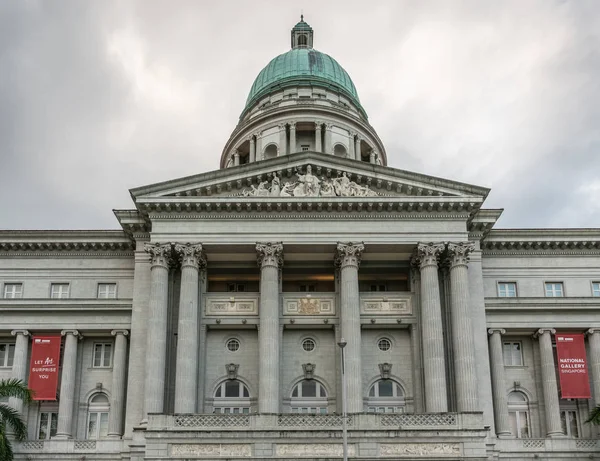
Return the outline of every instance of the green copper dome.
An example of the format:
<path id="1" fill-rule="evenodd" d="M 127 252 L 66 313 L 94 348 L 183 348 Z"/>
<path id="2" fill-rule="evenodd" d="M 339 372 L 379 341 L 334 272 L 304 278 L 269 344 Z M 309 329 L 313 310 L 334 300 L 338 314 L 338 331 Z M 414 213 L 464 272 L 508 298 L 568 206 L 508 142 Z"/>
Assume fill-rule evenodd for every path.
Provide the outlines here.
<path id="1" fill-rule="evenodd" d="M 274 90 L 292 86 L 313 85 L 329 88 L 342 93 L 348 98 L 363 112 L 355 86 L 348 74 L 333 58 L 312 48 L 295 48 L 276 57 L 259 73 L 252 86 L 242 115 L 255 103 L 264 96 Z M 297 24 L 294 30 L 300 29 Z"/>

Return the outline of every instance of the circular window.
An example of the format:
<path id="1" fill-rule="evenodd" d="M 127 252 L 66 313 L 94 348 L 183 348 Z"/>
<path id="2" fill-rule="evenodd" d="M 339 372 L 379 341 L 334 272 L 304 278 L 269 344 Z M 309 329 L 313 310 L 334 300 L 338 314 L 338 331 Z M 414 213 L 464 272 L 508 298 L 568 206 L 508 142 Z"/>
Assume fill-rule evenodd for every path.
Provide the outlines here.
<path id="1" fill-rule="evenodd" d="M 232 338 L 227 341 L 226 344 L 227 349 L 231 352 L 235 352 L 239 350 L 240 346 L 240 343 L 238 339 Z"/>
<path id="2" fill-rule="evenodd" d="M 392 345 L 390 340 L 387 338 L 381 338 L 380 340 L 379 338 L 377 345 L 380 351 L 388 351 L 390 350 Z"/>
<path id="3" fill-rule="evenodd" d="M 306 352 L 310 352 L 314 350 L 316 346 L 316 344 L 314 340 L 310 338 L 309 338 L 302 340 L 302 347 Z"/>

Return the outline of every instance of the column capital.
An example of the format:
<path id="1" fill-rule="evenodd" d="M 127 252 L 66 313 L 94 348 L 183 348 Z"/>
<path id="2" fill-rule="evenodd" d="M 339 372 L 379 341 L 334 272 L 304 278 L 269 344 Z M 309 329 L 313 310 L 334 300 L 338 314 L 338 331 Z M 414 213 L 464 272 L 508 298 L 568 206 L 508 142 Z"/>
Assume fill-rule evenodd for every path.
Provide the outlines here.
<path id="1" fill-rule="evenodd" d="M 65 330 L 62 330 L 61 332 L 61 336 L 65 336 L 70 335 L 74 336 L 78 339 L 82 339 L 83 337 L 78 330 L 74 329 L 70 329 Z"/>
<path id="2" fill-rule="evenodd" d="M 333 124 L 331 123 L 325 123 L 325 126 L 326 130 L 331 131 L 333 127 Z"/>
<path id="3" fill-rule="evenodd" d="M 171 262 L 172 244 L 168 243 L 162 243 L 164 244 L 156 243 L 148 243 L 144 245 L 144 250 L 150 254 L 151 258 L 152 266 L 160 266 L 168 269 Z"/>
<path id="4" fill-rule="evenodd" d="M 114 336 L 120 335 L 127 336 L 129 335 L 129 331 L 125 329 L 116 329 L 111 331 L 111 335 Z"/>
<path id="5" fill-rule="evenodd" d="M 597 333 L 600 334 L 600 327 L 593 327 L 589 329 L 584 333 L 588 336 L 590 336 Z"/>
<path id="6" fill-rule="evenodd" d="M 261 139 L 262 137 L 262 132 L 258 132 L 253 135 L 256 136 L 257 139 Z"/>
<path id="7" fill-rule="evenodd" d="M 498 333 L 501 335 L 502 335 L 506 334 L 506 330 L 502 328 L 492 328 L 488 329 L 488 335 L 493 335 L 494 333 Z"/>
<path id="8" fill-rule="evenodd" d="M 337 242 L 335 261 L 337 266 L 343 267 L 349 265 L 359 267 L 363 251 L 365 248 L 364 242 L 356 243 L 351 242 L 345 243 Z"/>
<path id="9" fill-rule="evenodd" d="M 283 263 L 283 244 L 280 242 L 275 243 L 271 242 L 261 243 L 257 241 L 256 247 L 258 263 L 261 268 L 267 266 L 271 266 L 280 267 Z"/>
<path id="10" fill-rule="evenodd" d="M 475 244 L 472 242 L 463 242 L 453 243 L 451 242 L 447 244 L 448 259 L 451 268 L 462 265 L 466 266 L 468 262 L 469 258 L 469 254 L 475 249 Z"/>
<path id="11" fill-rule="evenodd" d="M 314 123 L 316 128 L 320 130 L 322 126 L 323 122 L 319 121 L 315 121 Z"/>
<path id="12" fill-rule="evenodd" d="M 534 338 L 538 338 L 546 333 L 555 334 L 556 334 L 556 330 L 553 328 L 540 328 L 535 332 L 533 336 Z"/>
<path id="13" fill-rule="evenodd" d="M 204 251 L 202 244 L 198 243 L 194 244 L 190 243 L 176 243 L 174 247 L 175 251 L 179 256 L 181 261 L 182 267 L 190 266 L 197 269 L 201 267 L 205 267 L 206 263 L 206 259 Z"/>
<path id="14" fill-rule="evenodd" d="M 286 128 L 286 124 L 285 123 L 281 123 L 277 125 L 279 126 L 278 127 L 280 131 L 283 130 L 287 129 Z"/>
<path id="15" fill-rule="evenodd" d="M 27 330 L 21 329 L 16 329 L 11 331 L 11 335 L 14 336 L 21 335 L 25 336 L 29 336 L 30 334 L 31 333 Z"/>
<path id="16" fill-rule="evenodd" d="M 296 123 L 298 122 L 292 121 L 294 122 L 289 122 L 289 125 L 290 129 L 295 129 L 296 127 Z"/>
<path id="17" fill-rule="evenodd" d="M 444 243 L 436 243 L 430 242 L 428 243 L 418 243 L 413 259 L 414 263 L 422 268 L 428 266 L 433 266 L 437 267 L 440 255 L 444 251 L 445 247 Z"/>

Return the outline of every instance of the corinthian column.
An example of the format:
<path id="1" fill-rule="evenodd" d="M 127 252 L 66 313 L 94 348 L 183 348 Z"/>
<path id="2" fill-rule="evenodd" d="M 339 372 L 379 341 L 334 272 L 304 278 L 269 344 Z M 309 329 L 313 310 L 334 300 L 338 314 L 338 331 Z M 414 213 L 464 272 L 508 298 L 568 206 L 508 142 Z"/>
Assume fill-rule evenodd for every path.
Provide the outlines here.
<path id="1" fill-rule="evenodd" d="M 547 437 L 559 437 L 563 435 L 561 425 L 557 382 L 556 381 L 556 373 L 552 345 L 551 335 L 556 333 L 556 329 L 538 329 L 534 337 L 538 337 L 541 362 L 541 370 L 545 411 L 546 421 L 546 429 Z"/>
<path id="2" fill-rule="evenodd" d="M 361 353 L 361 340 L 360 307 L 358 276 L 358 269 L 365 246 L 361 243 L 337 243 L 336 262 L 340 269 L 340 295 L 341 307 L 340 311 L 341 335 L 347 342 L 345 349 L 345 368 L 347 379 L 347 413 L 357 413 L 363 411 L 363 399 Z"/>
<path id="3" fill-rule="evenodd" d="M 454 352 L 454 371 L 456 387 L 457 412 L 479 411 L 478 394 L 474 354 L 473 331 L 471 321 L 467 263 L 469 253 L 474 250 L 474 244 L 470 242 L 461 243 L 448 243 L 448 256 L 450 268 L 452 341 Z"/>
<path id="4" fill-rule="evenodd" d="M 258 256 L 258 262 L 261 269 L 260 288 L 260 304 L 259 351 L 259 413 L 279 413 L 279 359 L 280 355 L 279 338 L 279 270 L 283 261 L 283 245 L 279 243 L 257 243 L 256 248 Z"/>
<path id="5" fill-rule="evenodd" d="M 65 336 L 65 342 L 62 367 L 59 405 L 57 431 L 55 438 L 60 439 L 71 439 L 73 427 L 72 420 L 74 404 L 75 382 L 76 378 L 77 350 L 79 335 L 78 330 L 63 330 L 60 335 Z"/>
<path id="6" fill-rule="evenodd" d="M 279 152 L 279 156 L 282 156 L 287 155 L 287 139 L 286 128 L 286 124 L 280 124 L 279 127 L 279 132 L 280 136 L 279 147 L 280 147 Z"/>
<path id="7" fill-rule="evenodd" d="M 318 152 L 322 152 L 322 136 L 321 132 L 322 128 L 322 123 L 317 121 L 316 123 L 315 121 L 315 151 Z"/>
<path id="8" fill-rule="evenodd" d="M 176 370 L 175 397 L 175 413 L 196 413 L 198 350 L 198 315 L 199 285 L 199 266 L 205 264 L 202 244 L 175 244 L 175 250 L 181 258 L 181 289 L 180 294 Z"/>
<path id="9" fill-rule="evenodd" d="M 439 256 L 445 247 L 443 243 L 432 243 L 426 244 L 420 243 L 417 247 L 414 261 L 420 267 L 421 281 L 421 312 L 423 355 L 423 364 L 425 383 L 425 404 L 427 412 L 447 412 L 446 370 L 442 330 L 441 301 L 439 288 L 438 265 Z"/>
<path id="10" fill-rule="evenodd" d="M 593 397 L 595 406 L 600 406 L 600 328 L 592 328 L 587 331 L 590 354 L 590 368 L 592 377 Z"/>
<path id="11" fill-rule="evenodd" d="M 253 135 L 252 134 L 249 138 L 249 163 L 254 163 L 256 160 L 256 143 L 255 139 Z"/>
<path id="12" fill-rule="evenodd" d="M 332 137 L 332 131 L 333 125 L 329 123 L 328 122 L 325 126 L 325 149 L 324 149 L 326 154 L 331 155 L 333 154 Z"/>
<path id="13" fill-rule="evenodd" d="M 504 364 L 501 335 L 506 333 L 505 329 L 488 329 L 489 339 L 491 370 L 492 380 L 493 402 L 495 418 L 495 426 L 498 437 L 507 437 L 511 434 L 506 391 L 505 373 Z"/>
<path id="14" fill-rule="evenodd" d="M 10 333 L 16 337 L 13 365 L 11 374 L 13 378 L 25 382 L 27 375 L 27 363 L 29 344 L 29 331 L 25 330 L 14 330 Z M 23 417 L 23 402 L 21 399 L 14 397 L 10 397 L 9 401 L 9 405 L 17 411 Z"/>
<path id="15" fill-rule="evenodd" d="M 290 132 L 290 146 L 289 153 L 292 154 L 296 152 L 297 152 L 296 139 L 296 122 L 290 122 L 289 126 Z"/>
<path id="16" fill-rule="evenodd" d="M 128 334 L 128 330 L 114 330 L 110 333 L 115 337 L 115 343 L 113 363 L 111 403 L 109 417 L 108 438 L 120 438 L 123 432 L 122 427 L 123 413 L 125 401 L 125 388 L 127 345 L 127 341 L 126 337 Z"/>
<path id="17" fill-rule="evenodd" d="M 144 414 L 145 418 L 150 413 L 162 413 L 164 409 L 164 400 L 166 357 L 168 290 L 169 266 L 172 249 L 171 244 L 147 244 L 144 249 L 152 255 L 151 268 L 151 281 L 147 333 L 145 379 L 145 403 Z"/>
<path id="18" fill-rule="evenodd" d="M 354 148 L 355 159 L 360 161 L 362 157 L 361 150 L 361 138 L 358 134 L 355 139 L 355 150 Z"/>

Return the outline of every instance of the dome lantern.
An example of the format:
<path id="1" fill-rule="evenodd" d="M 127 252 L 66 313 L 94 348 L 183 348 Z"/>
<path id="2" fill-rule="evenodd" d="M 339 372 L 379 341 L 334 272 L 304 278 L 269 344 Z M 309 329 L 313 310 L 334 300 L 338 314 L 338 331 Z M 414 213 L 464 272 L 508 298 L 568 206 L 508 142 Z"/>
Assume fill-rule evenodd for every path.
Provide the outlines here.
<path id="1" fill-rule="evenodd" d="M 311 27 L 304 21 L 302 13 L 300 22 L 297 23 L 291 31 L 291 45 L 292 49 L 306 48 L 311 49 L 313 46 L 313 31 Z"/>

